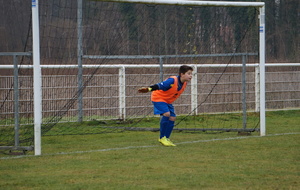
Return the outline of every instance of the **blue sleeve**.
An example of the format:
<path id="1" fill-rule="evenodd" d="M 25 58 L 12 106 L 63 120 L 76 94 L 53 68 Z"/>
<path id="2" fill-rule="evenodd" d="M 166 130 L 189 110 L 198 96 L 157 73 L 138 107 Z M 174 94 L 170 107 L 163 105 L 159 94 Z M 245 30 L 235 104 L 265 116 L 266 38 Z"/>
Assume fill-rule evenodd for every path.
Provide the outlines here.
<path id="1" fill-rule="evenodd" d="M 161 90 L 166 91 L 170 89 L 174 83 L 174 79 L 172 78 L 168 78 L 168 79 L 160 83 L 157 83 L 158 87 L 159 85 L 159 90 Z"/>

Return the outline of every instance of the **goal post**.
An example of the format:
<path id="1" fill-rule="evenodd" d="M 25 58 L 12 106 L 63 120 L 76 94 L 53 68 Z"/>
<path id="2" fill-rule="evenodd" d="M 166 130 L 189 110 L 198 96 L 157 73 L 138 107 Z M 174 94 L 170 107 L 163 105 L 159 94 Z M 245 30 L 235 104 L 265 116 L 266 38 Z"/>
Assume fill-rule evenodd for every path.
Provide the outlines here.
<path id="1" fill-rule="evenodd" d="M 18 67 L 20 94 L 15 99 L 21 102 L 15 110 L 20 112 L 20 145 L 34 143 L 35 155 L 41 155 L 41 135 L 97 134 L 120 130 L 123 120 L 130 124 L 130 129 L 139 128 L 138 122 L 151 118 L 155 119 L 149 94 L 137 94 L 138 87 L 155 84 L 168 76 L 177 75 L 179 65 L 189 65 L 194 68 L 193 79 L 179 99 L 174 104 L 178 117 L 176 129 L 200 131 L 241 131 L 242 99 L 247 110 L 249 125 L 249 132 L 260 130 L 260 136 L 266 136 L 265 103 L 265 4 L 260 2 L 212 1 L 162 0 L 76 0 L 54 0 L 44 1 L 32 0 L 31 7 L 23 1 L 18 4 L 3 4 L 1 15 L 13 18 L 14 22 L 4 22 L 0 27 L 5 33 L 1 33 L 0 38 L 5 39 L 3 51 L 16 52 L 33 51 L 32 58 L 23 58 Z M 3 125 L 0 130 L 7 134 L 0 136 L 0 146 L 12 145 L 11 134 L 14 134 L 11 121 L 14 113 L 12 75 L 9 70 L 1 77 L 0 92 L 5 99 L 0 105 L 5 111 L 0 113 Z M 67 122 L 80 122 L 91 121 L 97 124 L 81 128 L 63 124 Z M 242 72 L 240 66 L 234 67 L 245 61 L 250 65 Z M 185 125 L 183 123 L 193 119 L 201 120 L 200 124 L 196 122 Z M 1 58 L 1 68 L 11 66 Z M 247 87 L 241 85 L 242 78 Z M 242 61 L 240 53 L 246 56 Z M 254 71 L 254 65 L 260 68 Z M 231 121 L 226 120 L 229 114 Z M 14 14 L 23 10 L 22 14 Z M 207 119 L 215 123 L 208 123 Z M 180 125 L 179 118 L 183 121 Z"/>
<path id="2" fill-rule="evenodd" d="M 151 4 L 170 5 L 174 5 L 193 6 L 218 6 L 237 7 L 262 7 L 266 4 L 263 2 L 241 2 L 231 1 L 233 2 L 227 1 L 201 1 L 193 0 L 195 1 L 189 0 L 94 0 L 97 1 L 116 2 L 120 2 L 125 3 L 123 2 L 132 3 Z"/>
<path id="3" fill-rule="evenodd" d="M 192 6 L 223 7 L 252 7 L 259 8 L 259 69 L 259 79 L 260 81 L 259 96 L 260 104 L 259 102 L 260 120 L 260 135 L 263 136 L 266 134 L 265 117 L 265 75 L 264 77 L 265 69 L 265 6 L 265 2 L 241 2 L 219 1 L 198 1 L 176 0 L 109 0 L 105 1 L 101 0 L 101 2 L 126 3 L 142 4 L 157 5 L 169 5 L 188 6 Z M 86 53 L 83 49 L 84 38 L 83 33 L 83 25 L 84 19 L 82 16 L 83 12 L 80 7 L 83 7 L 82 0 L 77 0 L 77 22 L 75 26 L 77 26 L 77 51 L 78 73 L 78 81 L 82 81 L 82 64 L 82 60 Z M 80 108 L 82 105 L 82 89 L 84 88 L 83 83 L 78 83 L 78 89 L 77 94 L 73 97 L 77 99 L 78 105 Z M 119 108 L 121 119 L 126 114 L 125 110 L 125 100 L 120 98 L 118 104 L 122 106 Z M 38 1 L 32 1 L 37 4 L 33 8 L 33 26 L 39 23 L 35 22 L 38 16 L 36 8 L 38 7 Z M 35 107 L 35 121 L 40 121 L 40 117 L 42 112 L 41 107 Z M 193 100 L 197 99 L 197 92 L 194 88 L 192 91 L 192 98 Z M 123 89 L 118 92 L 120 97 L 124 97 L 125 93 L 125 85 Z M 35 86 L 35 92 L 41 92 L 39 83 Z M 119 80 L 119 87 L 124 84 L 125 78 Z M 35 80 L 40 79 L 39 72 L 35 72 Z M 38 52 L 38 48 L 34 48 L 33 55 L 37 56 Z M 39 129 L 40 122 L 34 124 L 36 129 Z M 38 99 L 34 101 L 36 105 L 40 105 L 40 100 Z M 79 120 L 77 121 L 82 121 L 82 116 L 79 110 Z M 132 29 L 128 29 L 129 33 L 138 29 L 134 28 Z M 36 149 L 37 153 L 35 154 L 40 154 L 40 149 Z M 133 36 L 126 36 L 129 38 L 138 38 Z M 40 142 L 36 142 L 36 146 L 39 147 Z M 194 110 L 197 111 L 197 107 L 193 106 Z M 38 35 L 38 32 L 33 35 Z M 122 72 L 125 72 L 124 67 Z M 35 99 L 38 98 L 36 94 Z M 97 0 L 93 1 L 97 3 Z M 35 41 L 33 44 L 37 44 Z M 37 135 L 39 135 L 37 131 L 36 135 Z M 38 66 L 35 67 L 37 70 Z M 36 139 L 40 138 L 37 136 Z M 89 24 L 93 24 L 92 22 Z M 90 29 L 93 30 L 94 28 Z"/>
<path id="4" fill-rule="evenodd" d="M 39 6 L 38 0 L 32 0 L 32 32 L 33 40 L 32 45 L 33 43 L 33 69 L 34 73 L 33 79 L 34 77 L 33 83 L 34 83 L 33 87 L 34 95 L 34 146 L 34 151 L 35 155 L 41 155 L 41 135 L 42 113 L 42 82 L 40 62 L 40 42 L 39 21 Z"/>
<path id="5" fill-rule="evenodd" d="M 259 31 L 259 66 L 260 70 L 259 79 L 260 89 L 259 93 L 260 99 L 260 134 L 261 136 L 265 136 L 266 134 L 266 123 L 265 116 L 266 118 L 265 109 L 265 7 L 264 5 L 259 7 L 259 18 L 260 22 Z"/>
<path id="6" fill-rule="evenodd" d="M 259 7 L 259 17 L 258 15 L 259 21 L 259 61 L 259 97 L 260 103 L 259 101 L 260 121 L 260 136 L 266 136 L 265 103 L 265 2 L 241 2 L 219 1 L 201 1 L 179 0 L 94 0 L 96 1 L 119 2 L 135 3 L 150 4 L 171 5 L 194 6 L 212 6 L 235 7 Z"/>

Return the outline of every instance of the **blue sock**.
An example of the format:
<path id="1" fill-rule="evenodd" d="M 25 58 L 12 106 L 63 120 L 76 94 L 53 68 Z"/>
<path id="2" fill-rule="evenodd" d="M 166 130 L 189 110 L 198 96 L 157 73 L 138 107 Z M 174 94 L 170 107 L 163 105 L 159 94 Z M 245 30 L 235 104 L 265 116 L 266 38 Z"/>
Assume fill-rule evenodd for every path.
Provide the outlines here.
<path id="1" fill-rule="evenodd" d="M 162 116 L 160 122 L 160 138 L 164 137 L 165 135 L 166 137 L 166 133 L 169 123 L 169 117 Z"/>
<path id="2" fill-rule="evenodd" d="M 166 138 L 169 138 L 171 134 L 174 127 L 174 123 L 176 122 L 169 120 L 167 129 L 166 130 L 166 134 L 165 132 L 166 136 L 165 134 Z"/>

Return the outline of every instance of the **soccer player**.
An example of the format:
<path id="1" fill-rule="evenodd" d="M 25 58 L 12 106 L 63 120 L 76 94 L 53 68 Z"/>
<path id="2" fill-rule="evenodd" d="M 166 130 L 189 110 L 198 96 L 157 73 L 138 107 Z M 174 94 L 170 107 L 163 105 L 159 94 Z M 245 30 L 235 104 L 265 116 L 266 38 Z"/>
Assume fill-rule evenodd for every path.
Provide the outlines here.
<path id="1" fill-rule="evenodd" d="M 176 118 L 175 110 L 172 104 L 182 93 L 186 89 L 187 82 L 191 81 L 193 68 L 186 65 L 182 65 L 179 69 L 179 76 L 171 76 L 164 81 L 150 86 L 151 87 L 145 87 L 138 89 L 138 93 L 143 93 L 152 92 L 151 96 L 151 100 L 153 104 L 154 108 L 154 114 L 158 114 L 161 116 L 160 123 L 160 134 L 159 141 L 162 145 L 167 146 L 177 146 L 169 139 L 172 132 Z"/>

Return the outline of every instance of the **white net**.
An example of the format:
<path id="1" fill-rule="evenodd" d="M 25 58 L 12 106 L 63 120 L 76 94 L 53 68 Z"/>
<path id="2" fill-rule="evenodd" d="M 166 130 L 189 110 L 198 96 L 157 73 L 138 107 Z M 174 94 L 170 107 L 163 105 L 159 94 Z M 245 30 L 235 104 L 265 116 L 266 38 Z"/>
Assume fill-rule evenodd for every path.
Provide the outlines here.
<path id="1" fill-rule="evenodd" d="M 243 74 L 241 65 L 243 59 L 249 64 L 258 62 L 258 34 L 257 7 L 213 7 L 120 3 L 96 1 L 83 1 L 82 7 L 78 7 L 77 1 L 65 0 L 39 1 L 40 25 L 40 33 L 43 100 L 43 124 L 42 135 L 100 133 L 129 128 L 137 128 L 140 122 L 153 118 L 153 110 L 149 95 L 137 94 L 137 88 L 157 83 L 171 75 L 177 75 L 179 66 L 184 64 L 193 66 L 197 72 L 194 76 L 196 81 L 188 85 L 186 91 L 174 104 L 177 114 L 182 117 L 177 120 L 176 129 L 180 130 L 221 131 L 231 131 L 244 130 L 243 117 L 243 104 L 247 112 L 247 130 L 256 130 L 259 120 L 256 112 L 255 67 L 247 67 L 245 75 L 247 79 L 244 83 L 245 93 L 242 82 Z M 20 106 L 21 118 L 26 118 L 30 120 L 21 125 L 32 125 L 33 104 L 32 97 L 32 71 L 21 67 L 19 73 L 30 77 L 20 78 L 20 83 L 26 90 L 20 92 L 22 96 L 26 96 L 26 100 L 22 99 Z M 27 32 L 22 34 L 23 46 L 13 41 L 15 51 L 32 51 L 32 44 L 30 7 L 25 7 L 27 13 L 16 23 L 21 23 L 19 27 L 25 27 Z M 94 126 L 85 128 L 67 127 L 60 122 L 95 121 Z M 9 105 L 9 101 L 3 101 L 2 107 Z M 23 66 L 32 64 L 29 59 Z M 144 127 L 159 128 L 159 126 L 148 126 Z M 77 66 L 82 62 L 82 70 Z M 110 122 L 118 120 L 123 122 Z M 246 102 L 241 102 L 244 97 Z M 8 90 L 3 94 L 9 94 Z"/>

